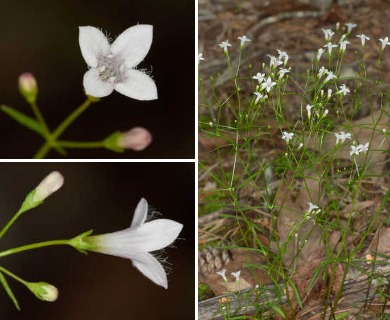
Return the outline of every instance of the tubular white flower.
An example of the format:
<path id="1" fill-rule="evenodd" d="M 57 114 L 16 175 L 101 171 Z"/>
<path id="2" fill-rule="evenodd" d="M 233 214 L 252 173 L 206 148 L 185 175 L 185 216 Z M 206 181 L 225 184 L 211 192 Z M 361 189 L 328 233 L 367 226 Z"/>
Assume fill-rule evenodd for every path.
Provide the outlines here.
<path id="1" fill-rule="evenodd" d="M 84 241 L 92 245 L 91 251 L 112 255 L 124 258 L 130 259 L 135 267 L 143 274 L 156 284 L 161 286 L 167 289 L 168 286 L 166 273 L 163 267 L 157 259 L 152 256 L 149 252 L 163 249 L 173 243 L 178 236 L 182 229 L 183 225 L 172 220 L 164 219 L 159 219 L 147 222 L 146 221 L 148 210 L 148 205 L 146 200 L 142 198 L 138 204 L 130 227 L 120 231 L 101 235 L 85 237 Z"/>
<path id="2" fill-rule="evenodd" d="M 120 93 L 134 99 L 141 100 L 152 100 L 157 99 L 157 88 L 152 78 L 144 72 L 135 69 L 139 63 L 143 60 L 149 51 L 153 38 L 153 26 L 140 24 L 129 28 L 119 35 L 114 42 L 110 45 L 105 35 L 97 28 L 90 26 L 79 27 L 79 43 L 82 55 L 84 59 L 90 68 L 84 75 L 83 85 L 87 94 L 98 98 L 107 96 L 115 90 Z"/>
<path id="3" fill-rule="evenodd" d="M 44 200 L 52 194 L 61 188 L 64 182 L 64 177 L 57 171 L 53 171 L 41 181 L 39 185 L 35 188 L 35 192 L 32 199 L 33 202 L 40 202 Z"/>

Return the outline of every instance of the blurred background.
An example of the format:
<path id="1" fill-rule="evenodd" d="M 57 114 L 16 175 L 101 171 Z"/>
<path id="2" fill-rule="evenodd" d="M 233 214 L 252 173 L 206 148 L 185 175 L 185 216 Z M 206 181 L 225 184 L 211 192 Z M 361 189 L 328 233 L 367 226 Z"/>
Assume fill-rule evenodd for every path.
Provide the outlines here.
<path id="1" fill-rule="evenodd" d="M 145 197 L 151 206 L 165 218 L 175 220 L 185 225 L 173 248 L 169 247 L 164 251 L 171 270 L 168 276 L 168 291 L 154 284 L 133 267 L 130 260 L 94 253 L 86 256 L 69 247 L 61 246 L 37 249 L 2 258 L 1 265 L 28 281 L 46 281 L 58 287 L 60 294 L 57 302 L 51 303 L 38 300 L 24 286 L 7 277 L 23 311 L 18 312 L 2 288 L 0 288 L 0 319 L 48 319 L 67 320 L 92 319 L 96 320 L 117 319 L 193 319 L 195 313 L 194 306 L 194 250 L 195 246 L 194 239 L 194 163 L 188 163 L 55 163 L 0 163 L 0 226 L 4 225 L 18 208 L 25 196 L 52 170 L 59 170 L 65 176 L 65 184 L 42 205 L 32 211 L 25 213 L 0 241 L 0 250 L 41 241 L 70 238 L 92 228 L 95 234 L 113 232 L 129 227 L 136 206 L 141 197 Z"/>
<path id="2" fill-rule="evenodd" d="M 142 126 L 151 131 L 154 140 L 151 146 L 142 152 L 128 151 L 122 155 L 105 150 L 70 150 L 68 158 L 194 158 L 194 125 L 195 121 L 194 98 L 194 65 L 195 5 L 194 0 L 174 0 L 158 1 L 152 0 L 132 1 L 124 0 L 98 1 L 63 0 L 53 1 L 33 0 L 0 1 L 1 18 L 0 23 L 0 103 L 11 106 L 22 112 L 32 115 L 31 109 L 18 93 L 17 82 L 18 76 L 24 72 L 32 72 L 38 80 L 39 92 L 38 103 L 51 129 L 55 128 L 68 114 L 85 100 L 82 83 L 83 75 L 87 70 L 87 66 L 80 52 L 78 41 L 78 27 L 91 25 L 100 28 L 113 39 L 130 26 L 140 23 L 154 25 L 154 37 L 151 50 L 139 67 L 150 69 L 158 87 L 159 99 L 154 101 L 137 101 L 115 92 L 92 106 L 68 129 L 62 137 L 67 140 L 93 141 L 103 139 L 117 130 L 124 131 L 136 126 Z M 42 138 L 16 123 L 4 114 L 0 114 L 0 158 L 31 158 L 43 142 Z M 63 158 L 53 150 L 47 158 Z"/>

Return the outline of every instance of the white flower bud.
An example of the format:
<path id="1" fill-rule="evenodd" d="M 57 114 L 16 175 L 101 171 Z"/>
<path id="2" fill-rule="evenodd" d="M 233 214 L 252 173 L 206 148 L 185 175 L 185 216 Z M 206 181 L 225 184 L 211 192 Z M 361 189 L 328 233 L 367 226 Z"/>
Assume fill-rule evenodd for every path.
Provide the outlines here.
<path id="1" fill-rule="evenodd" d="M 32 200 L 34 202 L 40 202 L 44 200 L 52 194 L 61 188 L 64 182 L 64 177 L 57 171 L 53 171 L 41 181 L 39 185 L 35 188 L 35 192 L 33 197 Z"/>
<path id="2" fill-rule="evenodd" d="M 24 73 L 19 76 L 18 84 L 19 82 L 19 90 L 21 94 L 26 100 L 29 103 L 35 103 L 38 93 L 38 89 L 37 82 L 34 76 L 30 73 Z"/>
<path id="3" fill-rule="evenodd" d="M 48 283 L 44 282 L 39 282 L 33 283 L 35 282 L 29 282 L 31 283 L 26 283 L 26 285 L 31 292 L 38 298 L 44 301 L 53 302 L 57 300 L 58 296 L 58 289 L 54 286 Z"/>
<path id="4" fill-rule="evenodd" d="M 124 133 L 122 133 L 117 142 L 119 147 L 127 149 L 131 149 L 135 151 L 139 151 L 143 150 L 147 147 L 149 146 L 152 141 L 152 137 L 151 133 L 147 130 L 143 128 L 139 127 L 136 127 Z"/>

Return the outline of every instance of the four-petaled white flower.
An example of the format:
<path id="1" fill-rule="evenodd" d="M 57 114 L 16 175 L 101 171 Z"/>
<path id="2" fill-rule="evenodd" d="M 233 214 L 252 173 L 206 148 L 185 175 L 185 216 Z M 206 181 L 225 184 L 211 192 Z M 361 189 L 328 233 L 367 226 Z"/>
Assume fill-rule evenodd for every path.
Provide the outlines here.
<path id="1" fill-rule="evenodd" d="M 308 202 L 309 206 L 308 213 L 309 214 L 313 213 L 311 212 L 318 213 L 322 210 L 318 207 L 318 206 L 310 202 Z"/>
<path id="2" fill-rule="evenodd" d="M 345 25 L 347 28 L 347 33 L 350 33 L 354 27 L 355 28 L 357 25 L 358 24 L 347 22 L 349 23 L 345 23 Z"/>
<path id="3" fill-rule="evenodd" d="M 355 154 L 357 155 L 361 152 L 367 152 L 369 147 L 369 143 L 364 144 L 366 145 L 359 144 L 358 146 L 351 146 L 350 155 L 351 156 Z"/>
<path id="4" fill-rule="evenodd" d="M 326 41 L 330 41 L 332 37 L 334 34 L 334 32 L 330 29 L 322 29 L 322 30 L 324 33 L 325 39 Z"/>
<path id="5" fill-rule="evenodd" d="M 258 80 L 259 83 L 262 83 L 263 82 L 265 78 L 265 74 L 257 73 L 255 77 L 254 75 L 252 78 Z"/>
<path id="6" fill-rule="evenodd" d="M 382 43 L 382 45 L 381 50 L 385 50 L 383 49 L 387 46 L 385 45 L 390 45 L 389 38 L 387 37 L 383 38 L 382 40 L 382 38 L 378 40 Z"/>
<path id="7" fill-rule="evenodd" d="M 327 73 L 327 77 L 325 78 L 324 82 L 328 82 L 330 80 L 337 78 L 336 74 L 335 76 L 334 73 L 331 71 L 327 70 L 326 73 Z"/>
<path id="8" fill-rule="evenodd" d="M 225 282 L 228 282 L 228 280 L 226 276 L 226 269 L 223 269 L 217 272 L 216 273 L 222 277 Z"/>
<path id="9" fill-rule="evenodd" d="M 242 37 L 238 37 L 238 38 L 240 41 L 240 46 L 243 47 L 245 43 L 245 42 L 249 42 L 252 40 L 248 38 L 244 35 Z"/>
<path id="10" fill-rule="evenodd" d="M 338 46 L 334 44 L 333 44 L 330 42 L 329 42 L 325 45 L 323 46 L 328 48 L 328 54 L 331 55 L 333 47 L 334 48 Z"/>
<path id="11" fill-rule="evenodd" d="M 265 96 L 259 92 L 254 92 L 255 96 L 256 94 L 255 104 L 257 104 L 261 98 L 265 97 L 267 96 Z"/>
<path id="12" fill-rule="evenodd" d="M 346 49 L 346 45 L 349 44 L 350 44 L 350 42 L 346 40 L 341 41 L 339 43 L 341 53 L 342 51 L 343 53 Z"/>
<path id="13" fill-rule="evenodd" d="M 286 143 L 290 143 L 288 142 L 293 138 L 294 134 L 295 133 L 289 133 L 285 131 L 283 132 L 282 133 L 282 139 L 286 141 Z"/>
<path id="14" fill-rule="evenodd" d="M 82 55 L 84 59 L 90 68 L 84 75 L 83 83 L 86 94 L 99 98 L 104 97 L 110 94 L 115 90 L 120 93 L 134 99 L 141 100 L 152 100 L 157 99 L 157 89 L 155 83 L 151 77 L 143 71 L 135 69 L 140 62 L 144 59 L 150 49 L 153 37 L 153 26 L 140 24 L 129 28 L 119 35 L 111 45 L 105 35 L 99 29 L 89 26 L 79 27 L 79 43 Z"/>
<path id="15" fill-rule="evenodd" d="M 317 60 L 318 62 L 321 58 L 321 57 L 325 50 L 322 48 L 321 48 L 319 49 L 318 49 L 317 54 L 316 58 L 317 56 Z"/>
<path id="16" fill-rule="evenodd" d="M 178 236 L 182 229 L 183 225 L 172 220 L 164 219 L 158 219 L 146 222 L 148 211 L 148 205 L 146 199 L 141 199 L 136 208 L 130 228 L 119 231 L 102 235 L 88 236 L 82 240 L 92 246 L 88 250 L 129 259 L 138 270 L 156 284 L 166 288 L 168 287 L 166 272 L 160 263 L 150 252 L 163 249 L 173 243 Z"/>
<path id="17" fill-rule="evenodd" d="M 281 68 L 279 71 L 279 79 L 281 79 L 285 74 L 290 72 L 290 71 L 289 69 Z"/>
<path id="18" fill-rule="evenodd" d="M 280 60 L 284 59 L 284 65 L 286 65 L 288 61 L 289 57 L 287 53 L 287 52 L 279 50 L 280 49 L 277 49 L 278 55 L 279 53 L 278 59 Z"/>
<path id="19" fill-rule="evenodd" d="M 341 133 L 334 133 L 334 134 L 336 138 L 336 143 L 335 141 L 336 146 L 341 140 L 341 143 L 345 143 L 343 142 L 347 139 L 351 139 L 351 134 L 349 133 L 339 132 Z"/>
<path id="20" fill-rule="evenodd" d="M 270 65 L 271 69 L 273 67 L 277 67 L 282 64 L 283 64 L 283 61 L 279 60 L 277 57 L 269 55 L 267 55 L 270 59 Z"/>
<path id="21" fill-rule="evenodd" d="M 349 93 L 350 93 L 350 89 L 349 88 L 344 85 L 346 84 L 342 84 L 340 87 L 340 90 L 336 93 L 345 95 Z"/>
<path id="22" fill-rule="evenodd" d="M 200 61 L 205 60 L 203 56 L 203 53 L 199 53 L 198 56 L 198 63 L 200 63 Z"/>
<path id="23" fill-rule="evenodd" d="M 239 282 L 240 278 L 241 271 L 237 271 L 235 272 L 231 272 L 231 274 L 235 279 L 236 282 Z"/>
<path id="24" fill-rule="evenodd" d="M 365 41 L 367 40 L 370 40 L 370 38 L 364 34 L 359 34 L 361 35 L 356 35 L 357 38 L 358 36 L 361 40 L 361 44 L 364 48 L 365 45 Z"/>
<path id="25" fill-rule="evenodd" d="M 228 47 L 231 47 L 231 45 L 228 40 L 227 40 L 217 45 L 221 48 L 223 48 L 224 52 L 227 53 L 228 51 Z"/>
<path id="26" fill-rule="evenodd" d="M 275 84 L 276 86 L 276 82 L 272 82 L 271 78 L 269 76 L 266 81 L 261 85 L 261 89 L 266 89 L 267 92 L 271 92 L 270 91 Z"/>

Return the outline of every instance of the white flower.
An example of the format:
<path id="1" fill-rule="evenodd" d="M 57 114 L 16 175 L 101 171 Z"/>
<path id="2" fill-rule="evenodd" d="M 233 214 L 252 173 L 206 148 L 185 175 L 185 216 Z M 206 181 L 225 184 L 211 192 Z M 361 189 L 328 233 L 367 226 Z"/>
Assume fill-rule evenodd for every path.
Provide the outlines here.
<path id="1" fill-rule="evenodd" d="M 203 53 L 199 53 L 198 56 L 198 63 L 200 63 L 200 61 L 205 60 L 203 57 Z"/>
<path id="2" fill-rule="evenodd" d="M 261 85 L 261 90 L 266 89 L 267 92 L 269 92 L 272 88 L 275 84 L 276 86 L 276 82 L 272 82 L 271 78 L 269 76 L 266 81 Z"/>
<path id="3" fill-rule="evenodd" d="M 329 42 L 325 45 L 323 46 L 328 48 L 328 53 L 330 56 L 332 52 L 332 48 L 334 48 L 338 46 L 336 45 L 335 45 L 330 42 Z"/>
<path id="4" fill-rule="evenodd" d="M 342 51 L 343 53 L 346 49 L 346 45 L 349 44 L 350 44 L 350 42 L 346 40 L 341 41 L 339 44 L 341 53 Z"/>
<path id="5" fill-rule="evenodd" d="M 351 139 L 351 134 L 349 133 L 339 132 L 341 133 L 334 133 L 334 134 L 336 138 L 336 140 L 335 144 L 337 145 L 341 139 L 341 143 L 345 143 L 343 142 L 347 139 Z"/>
<path id="6" fill-rule="evenodd" d="M 228 51 L 228 47 L 231 47 L 231 45 L 228 40 L 227 40 L 217 45 L 221 48 L 223 48 L 224 52 L 227 53 Z"/>
<path id="7" fill-rule="evenodd" d="M 332 95 L 332 89 L 329 88 L 327 92 L 327 98 L 330 99 Z"/>
<path id="8" fill-rule="evenodd" d="M 226 269 L 223 269 L 217 272 L 216 273 L 222 277 L 225 282 L 228 282 L 228 280 L 226 276 Z"/>
<path id="9" fill-rule="evenodd" d="M 364 48 L 365 45 L 365 41 L 367 40 L 370 40 L 370 38 L 364 34 L 359 34 L 361 35 L 356 35 L 357 38 L 358 36 L 361 40 L 361 44 Z"/>
<path id="10" fill-rule="evenodd" d="M 349 93 L 350 93 L 350 89 L 349 88 L 344 85 L 346 84 L 342 84 L 340 87 L 340 90 L 336 93 L 345 95 Z"/>
<path id="11" fill-rule="evenodd" d="M 369 143 L 364 144 L 366 145 L 359 144 L 358 147 L 360 150 L 360 152 L 367 152 L 369 147 Z"/>
<path id="12" fill-rule="evenodd" d="M 327 77 L 325 78 L 324 82 L 328 82 L 329 80 L 337 78 L 336 74 L 335 76 L 333 72 L 327 70 L 326 73 L 327 73 Z"/>
<path id="13" fill-rule="evenodd" d="M 387 46 L 385 45 L 390 45 L 389 38 L 387 37 L 386 36 L 383 40 L 382 38 L 378 40 L 382 43 L 382 45 L 381 50 L 385 50 L 383 49 Z"/>
<path id="14" fill-rule="evenodd" d="M 127 29 L 119 35 L 111 45 L 106 37 L 99 29 L 89 26 L 79 27 L 79 43 L 82 55 L 84 59 L 90 68 L 84 75 L 83 83 L 86 94 L 99 98 L 107 96 L 115 90 L 120 93 L 131 98 L 139 100 L 152 100 L 157 99 L 157 88 L 152 78 L 143 71 L 135 69 L 139 63 L 143 60 L 149 51 L 153 37 L 153 26 L 149 25 L 137 25 Z"/>
<path id="15" fill-rule="evenodd" d="M 242 47 L 244 46 L 245 42 L 248 42 L 252 40 L 248 38 L 244 35 L 242 37 L 238 37 L 238 38 L 240 41 L 241 42 L 240 45 Z"/>
<path id="16" fill-rule="evenodd" d="M 354 23 L 352 23 L 348 22 L 350 23 L 345 23 L 345 25 L 347 28 L 347 33 L 350 33 L 352 30 L 354 28 L 358 25 Z"/>
<path id="17" fill-rule="evenodd" d="M 141 127 L 135 127 L 130 130 L 126 132 L 122 132 L 117 141 L 117 143 L 120 148 L 129 149 L 136 151 L 141 151 L 143 150 L 151 144 L 152 140 L 152 134 L 147 130 Z"/>
<path id="18" fill-rule="evenodd" d="M 265 78 L 265 74 L 257 73 L 255 77 L 254 75 L 252 78 L 258 80 L 259 83 L 263 82 Z"/>
<path id="19" fill-rule="evenodd" d="M 326 41 L 330 41 L 332 37 L 334 34 L 334 32 L 330 29 L 322 29 L 323 33 L 324 31 L 325 39 Z"/>
<path id="20" fill-rule="evenodd" d="M 281 68 L 279 71 L 279 79 L 281 79 L 285 74 L 290 72 L 290 71 L 289 69 Z"/>
<path id="21" fill-rule="evenodd" d="M 240 279 L 240 275 L 241 271 L 237 271 L 235 272 L 231 272 L 231 276 L 232 274 L 234 278 L 235 278 L 235 279 L 237 283 Z"/>
<path id="22" fill-rule="evenodd" d="M 312 212 L 319 213 L 321 210 L 318 206 L 310 202 L 308 202 L 309 206 L 308 213 L 311 214 Z"/>
<path id="23" fill-rule="evenodd" d="M 355 147 L 357 146 L 351 146 L 350 156 L 352 156 L 354 154 L 358 155 L 360 151 L 359 150 L 359 146 Z"/>
<path id="24" fill-rule="evenodd" d="M 282 64 L 283 64 L 283 61 L 280 60 L 274 56 L 268 55 L 267 55 L 270 59 L 270 65 L 271 69 L 273 67 L 277 67 Z"/>
<path id="25" fill-rule="evenodd" d="M 148 211 L 148 205 L 146 200 L 142 198 L 136 208 L 131 225 L 129 228 L 116 232 L 94 236 L 88 236 L 82 240 L 93 246 L 88 250 L 129 259 L 138 270 L 156 284 L 161 286 L 167 289 L 168 286 L 166 273 L 163 267 L 160 263 L 150 252 L 163 249 L 175 241 L 182 229 L 183 225 L 174 221 L 166 219 L 157 219 L 152 221 L 146 222 Z"/>
<path id="26" fill-rule="evenodd" d="M 260 99 L 264 97 L 260 92 L 254 92 L 254 93 L 256 96 L 255 104 L 257 104 L 258 103 Z"/>
<path id="27" fill-rule="evenodd" d="M 358 155 L 360 152 L 364 152 L 368 151 L 369 143 L 364 144 L 366 145 L 359 144 L 359 145 L 355 147 L 356 146 L 351 146 L 350 156 L 354 155 L 354 154 Z"/>
<path id="28" fill-rule="evenodd" d="M 311 110 L 313 106 L 312 106 L 308 104 L 306 107 L 306 109 L 308 113 L 308 118 L 312 117 L 311 116 Z"/>
<path id="29" fill-rule="evenodd" d="M 316 58 L 317 56 L 317 60 L 318 62 L 321 58 L 321 57 L 325 50 L 323 48 L 319 48 L 321 49 L 318 49 L 317 55 Z"/>
<path id="30" fill-rule="evenodd" d="M 286 65 L 288 61 L 289 57 L 287 53 L 287 52 L 279 50 L 280 49 L 277 49 L 278 55 L 279 53 L 278 59 L 280 60 L 284 59 L 284 65 Z"/>
<path id="31" fill-rule="evenodd" d="M 40 202 L 44 200 L 52 194 L 61 188 L 64 182 L 64 177 L 57 171 L 53 171 L 43 179 L 35 189 L 34 196 L 33 194 L 32 201 L 35 202 Z"/>
<path id="32" fill-rule="evenodd" d="M 318 74 L 318 78 L 321 78 L 324 73 L 328 73 L 328 70 L 323 66 L 319 69 Z"/>
<path id="33" fill-rule="evenodd" d="M 282 133 L 282 139 L 286 141 L 286 143 L 290 143 L 288 142 L 293 138 L 294 134 L 295 133 L 289 133 L 285 131 L 283 132 Z"/>

